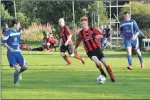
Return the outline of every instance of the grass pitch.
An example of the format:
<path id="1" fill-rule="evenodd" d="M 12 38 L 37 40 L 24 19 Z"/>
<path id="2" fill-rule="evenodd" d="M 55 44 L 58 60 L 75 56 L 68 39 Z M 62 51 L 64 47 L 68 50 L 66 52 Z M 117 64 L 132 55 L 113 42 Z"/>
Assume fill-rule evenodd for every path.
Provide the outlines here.
<path id="1" fill-rule="evenodd" d="M 66 67 L 63 59 L 58 52 L 41 52 L 23 51 L 22 53 L 24 57 L 27 61 L 29 66 L 28 70 L 22 74 L 23 80 L 19 82 L 20 86 L 15 87 L 13 84 L 13 75 L 14 69 L 9 68 L 8 62 L 6 56 L 6 51 L 3 47 L 2 52 L 2 99 L 146 99 L 150 98 L 150 69 L 150 54 L 144 53 L 143 57 L 145 64 L 145 69 L 141 69 L 139 63 L 138 59 L 135 55 L 133 58 L 133 65 L 134 71 L 127 70 L 127 65 L 126 52 L 104 51 L 108 63 L 110 64 L 116 78 L 116 83 L 112 83 L 109 78 L 107 73 L 107 79 L 105 84 L 97 84 L 96 77 L 100 75 L 100 73 L 93 62 L 89 59 L 83 51 L 83 49 L 80 50 L 79 54 L 85 57 L 86 64 L 84 65 L 79 61 L 71 57 L 70 57 L 72 64 L 70 67 Z"/>

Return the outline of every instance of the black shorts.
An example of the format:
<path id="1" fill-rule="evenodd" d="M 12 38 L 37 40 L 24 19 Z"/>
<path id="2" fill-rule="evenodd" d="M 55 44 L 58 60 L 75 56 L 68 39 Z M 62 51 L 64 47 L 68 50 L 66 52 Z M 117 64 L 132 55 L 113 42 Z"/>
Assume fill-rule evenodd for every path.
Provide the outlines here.
<path id="1" fill-rule="evenodd" d="M 99 47 L 95 49 L 95 50 L 87 52 L 88 57 L 91 59 L 92 56 L 96 56 L 100 61 L 104 56 L 103 52 Z"/>
<path id="2" fill-rule="evenodd" d="M 73 54 L 74 52 L 73 44 L 68 44 L 67 46 L 63 45 L 61 46 L 61 50 L 59 51 L 64 52 L 68 51 L 69 54 Z"/>

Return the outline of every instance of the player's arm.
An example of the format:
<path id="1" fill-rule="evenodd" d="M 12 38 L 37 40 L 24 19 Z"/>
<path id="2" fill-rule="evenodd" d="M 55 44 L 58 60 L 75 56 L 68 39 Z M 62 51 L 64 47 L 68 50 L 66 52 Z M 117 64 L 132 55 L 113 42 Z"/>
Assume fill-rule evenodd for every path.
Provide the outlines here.
<path id="1" fill-rule="evenodd" d="M 133 25 L 133 29 L 134 33 L 133 40 L 136 39 L 139 34 L 139 28 L 135 20 L 134 19 Z"/>
<path id="2" fill-rule="evenodd" d="M 72 37 L 71 33 L 69 36 L 68 34 L 67 40 L 65 44 L 65 46 L 67 46 Z"/>
<path id="3" fill-rule="evenodd" d="M 67 46 L 72 37 L 71 30 L 67 27 L 66 26 L 67 29 L 66 30 L 69 35 L 67 36 L 67 40 L 65 44 L 65 46 Z"/>
<path id="4" fill-rule="evenodd" d="M 76 41 L 75 47 L 75 51 L 76 51 L 82 40 L 82 37 L 80 33 L 79 32 L 78 37 Z"/>
<path id="5" fill-rule="evenodd" d="M 7 31 L 6 32 L 3 37 L 1 42 L 5 45 L 4 46 L 12 52 L 14 52 L 16 51 L 7 44 L 7 40 L 9 39 L 9 32 L 10 34 L 9 30 Z"/>
<path id="6" fill-rule="evenodd" d="M 104 36 L 98 29 L 94 28 L 93 29 L 93 30 L 96 36 L 96 38 L 103 38 Z"/>
<path id="7" fill-rule="evenodd" d="M 120 36 L 122 40 L 124 39 L 123 34 L 123 28 L 120 23 Z"/>

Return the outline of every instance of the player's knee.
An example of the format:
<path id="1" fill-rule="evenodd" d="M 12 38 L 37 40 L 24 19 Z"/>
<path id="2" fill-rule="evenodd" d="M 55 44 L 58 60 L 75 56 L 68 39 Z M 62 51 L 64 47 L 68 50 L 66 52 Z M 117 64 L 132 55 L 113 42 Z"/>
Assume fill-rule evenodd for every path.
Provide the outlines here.
<path id="1" fill-rule="evenodd" d="M 26 66 L 21 67 L 24 69 L 22 70 L 27 70 L 29 68 Z"/>
<path id="2" fill-rule="evenodd" d="M 15 72 L 18 73 L 19 73 L 19 69 L 15 69 Z"/>
<path id="3" fill-rule="evenodd" d="M 92 61 L 94 61 L 96 65 L 100 64 L 100 63 L 99 59 L 95 56 L 93 56 L 91 57 Z"/>
<path id="4" fill-rule="evenodd" d="M 73 57 L 76 55 L 73 53 L 71 54 L 69 55 Z"/>
<path id="5" fill-rule="evenodd" d="M 65 53 L 61 52 L 61 56 L 64 57 L 65 55 Z"/>

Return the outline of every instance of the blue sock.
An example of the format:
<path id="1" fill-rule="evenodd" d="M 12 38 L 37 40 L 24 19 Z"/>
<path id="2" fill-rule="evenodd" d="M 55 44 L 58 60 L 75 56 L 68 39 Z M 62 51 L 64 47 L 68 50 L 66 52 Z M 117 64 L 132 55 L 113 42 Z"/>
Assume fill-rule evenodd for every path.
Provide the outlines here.
<path id="1" fill-rule="evenodd" d="M 142 56 L 138 56 L 139 59 L 141 64 L 143 63 Z"/>
<path id="2" fill-rule="evenodd" d="M 131 67 L 132 65 L 132 56 L 130 55 L 127 56 L 128 62 L 128 63 Z"/>
<path id="3" fill-rule="evenodd" d="M 14 75 L 14 83 L 15 85 L 18 81 L 19 77 L 19 73 L 17 72 L 15 72 Z"/>
<path id="4" fill-rule="evenodd" d="M 19 73 L 23 73 L 21 72 L 26 71 L 22 68 L 21 67 Z"/>

